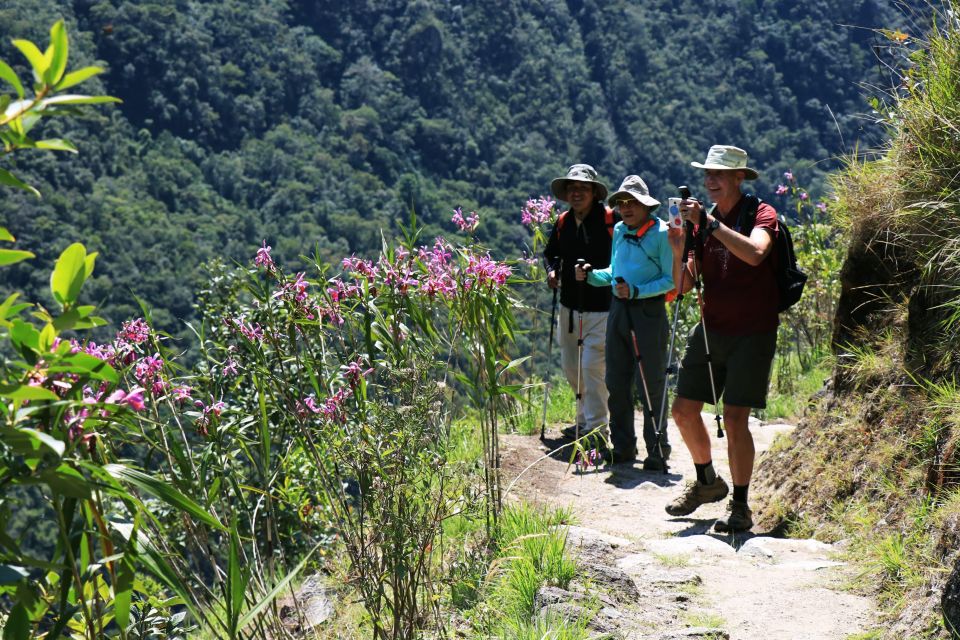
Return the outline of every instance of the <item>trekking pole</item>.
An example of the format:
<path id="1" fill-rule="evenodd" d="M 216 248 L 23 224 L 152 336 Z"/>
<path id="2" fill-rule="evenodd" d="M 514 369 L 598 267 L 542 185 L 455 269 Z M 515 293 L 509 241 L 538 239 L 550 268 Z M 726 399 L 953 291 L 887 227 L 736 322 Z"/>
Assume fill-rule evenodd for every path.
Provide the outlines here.
<path id="1" fill-rule="evenodd" d="M 545 424 L 547 411 L 549 391 L 550 386 L 549 373 L 552 360 L 552 349 L 554 338 L 554 333 L 558 303 L 558 288 L 553 288 L 553 295 L 550 328 L 550 335 L 547 352 L 547 363 L 548 367 L 547 380 L 545 381 L 544 398 L 542 410 L 542 417 L 540 439 L 544 441 L 545 435 Z"/>
<path id="2" fill-rule="evenodd" d="M 583 404 L 582 381 L 582 364 L 584 347 L 583 334 L 584 290 L 586 282 L 583 279 L 578 282 L 578 314 L 579 318 L 578 337 L 578 343 L 577 386 L 576 392 L 577 414 L 575 418 L 575 440 L 579 442 L 580 434 L 579 416 L 582 410 Z M 580 257 L 576 262 L 576 269 L 583 269 L 586 260 Z"/>
<path id="3" fill-rule="evenodd" d="M 715 409 L 715 420 L 717 424 L 717 438 L 724 438 L 724 433 L 722 423 L 722 418 L 719 409 L 712 361 L 703 311 L 703 299 L 699 272 L 696 266 L 696 259 L 693 262 L 693 283 L 696 293 L 699 311 L 701 328 L 702 328 L 707 365 L 713 401 Z M 701 203 L 701 211 L 700 228 L 702 229 L 705 223 L 706 211 L 705 207 Z M 701 235 L 700 242 L 700 248 L 702 253 L 704 240 Z M 688 188 L 685 193 L 689 196 Z M 682 196 L 685 191 L 681 191 Z"/>
<path id="4" fill-rule="evenodd" d="M 630 327 L 630 332 L 634 353 L 636 359 L 643 390 L 645 402 L 645 417 L 648 417 L 653 425 L 657 444 L 657 450 L 661 458 L 664 462 L 664 473 L 667 473 L 667 466 L 660 440 L 660 430 L 658 422 L 654 416 L 653 408 L 643 365 L 643 359 L 639 347 L 634 326 L 632 314 L 629 307 L 628 301 L 623 301 Z M 624 279 L 618 276 L 614 279 L 618 283 L 625 283 Z"/>
<path id="5" fill-rule="evenodd" d="M 660 419 L 657 424 L 656 436 L 659 444 L 661 433 L 660 429 L 665 424 L 666 414 L 666 404 L 668 396 L 669 376 L 677 371 L 677 365 L 674 361 L 675 348 L 678 325 L 680 306 L 684 296 L 683 290 L 684 282 L 687 272 L 687 265 L 689 254 L 694 245 L 693 224 L 687 221 L 684 226 L 685 238 L 679 282 L 676 289 L 677 294 L 673 313 L 672 326 L 669 342 L 668 358 L 665 370 L 665 381 L 660 406 Z M 681 198 L 686 199 L 692 194 L 687 186 L 679 186 Z"/>

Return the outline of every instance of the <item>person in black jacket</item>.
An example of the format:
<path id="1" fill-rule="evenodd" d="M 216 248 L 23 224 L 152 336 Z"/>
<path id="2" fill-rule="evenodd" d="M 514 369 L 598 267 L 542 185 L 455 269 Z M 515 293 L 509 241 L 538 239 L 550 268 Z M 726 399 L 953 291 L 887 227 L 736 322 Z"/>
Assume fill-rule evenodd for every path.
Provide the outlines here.
<path id="1" fill-rule="evenodd" d="M 611 288 L 588 287 L 577 281 L 575 271 L 577 260 L 582 259 L 596 268 L 606 268 L 610 263 L 614 214 L 603 205 L 608 189 L 599 179 L 593 167 L 585 164 L 575 164 L 569 168 L 567 174 L 552 181 L 550 190 L 557 199 L 569 203 L 569 209 L 561 214 L 549 237 L 544 253 L 548 268 L 548 285 L 552 288 L 560 287 L 560 326 L 557 332 L 563 372 L 576 395 L 578 376 L 583 400 L 578 403 L 577 424 L 563 431 L 569 437 L 576 430 L 582 436 L 595 430 L 606 442 L 608 418 L 608 394 L 605 382 L 605 341 L 607 317 L 611 302 Z M 582 366 L 578 372 L 578 340 L 580 333 L 581 310 L 583 341 Z"/>

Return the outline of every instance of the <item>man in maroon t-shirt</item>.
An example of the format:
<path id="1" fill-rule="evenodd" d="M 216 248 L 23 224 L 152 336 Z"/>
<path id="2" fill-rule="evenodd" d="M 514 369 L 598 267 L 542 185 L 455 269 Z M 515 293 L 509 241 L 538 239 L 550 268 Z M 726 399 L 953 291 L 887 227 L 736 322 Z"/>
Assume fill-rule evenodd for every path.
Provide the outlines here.
<path id="1" fill-rule="evenodd" d="M 705 163 L 690 163 L 704 170 L 704 185 L 716 208 L 705 210 L 697 200 L 686 199 L 679 206 L 685 219 L 697 223 L 698 249 L 681 277 L 684 239 L 681 229 L 670 230 L 674 259 L 674 281 L 688 292 L 698 272 L 703 278 L 702 320 L 690 334 L 680 371 L 672 413 L 695 464 L 698 478 L 686 484 L 683 494 L 665 508 L 673 516 L 687 515 L 703 504 L 722 500 L 730 492 L 727 483 L 713 470 L 710 437 L 701 415 L 702 406 L 722 397 L 733 492 L 726 514 L 715 522 L 717 532 L 745 530 L 754 526 L 747 497 L 755 456 L 754 442 L 747 423 L 751 408 L 765 408 L 771 365 L 775 351 L 778 320 L 778 292 L 771 254 L 778 229 L 777 214 L 771 206 L 741 192 L 741 182 L 758 178 L 757 172 L 747 166 L 747 152 L 737 147 L 718 145 L 710 148 Z M 757 206 L 755 222 L 747 235 L 741 231 L 752 208 Z"/>

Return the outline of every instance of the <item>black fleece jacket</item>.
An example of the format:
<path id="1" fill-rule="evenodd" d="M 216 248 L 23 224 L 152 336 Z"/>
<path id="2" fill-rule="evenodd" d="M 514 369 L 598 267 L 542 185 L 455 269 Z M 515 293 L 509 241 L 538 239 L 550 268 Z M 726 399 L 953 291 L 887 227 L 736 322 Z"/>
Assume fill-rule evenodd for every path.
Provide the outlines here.
<path id="1" fill-rule="evenodd" d="M 571 309 L 579 309 L 579 292 L 582 287 L 584 311 L 609 311 L 613 292 L 607 287 L 594 287 L 576 282 L 575 269 L 577 260 L 581 258 L 595 268 L 604 268 L 610 265 L 612 242 L 611 233 L 612 227 L 607 227 L 604 204 L 597 202 L 580 225 L 577 225 L 573 212 L 568 211 L 563 214 L 564 220 L 553 227 L 544 251 L 544 256 L 549 269 L 559 269 L 561 290 L 560 297 L 561 303 Z M 619 220 L 619 216 L 614 216 L 613 223 Z"/>

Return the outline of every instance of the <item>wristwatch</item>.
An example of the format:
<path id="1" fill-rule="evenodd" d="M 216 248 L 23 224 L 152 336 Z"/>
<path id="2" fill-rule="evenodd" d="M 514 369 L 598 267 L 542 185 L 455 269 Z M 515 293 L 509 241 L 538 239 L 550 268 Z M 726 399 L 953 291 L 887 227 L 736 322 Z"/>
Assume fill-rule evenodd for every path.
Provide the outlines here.
<path id="1" fill-rule="evenodd" d="M 705 228 L 705 236 L 709 236 L 720 226 L 720 222 L 715 218 L 707 224 Z"/>

